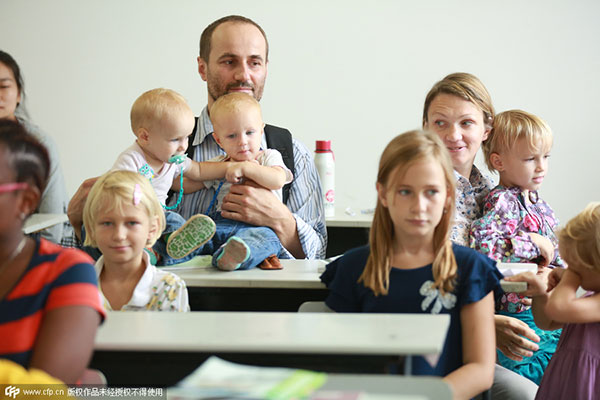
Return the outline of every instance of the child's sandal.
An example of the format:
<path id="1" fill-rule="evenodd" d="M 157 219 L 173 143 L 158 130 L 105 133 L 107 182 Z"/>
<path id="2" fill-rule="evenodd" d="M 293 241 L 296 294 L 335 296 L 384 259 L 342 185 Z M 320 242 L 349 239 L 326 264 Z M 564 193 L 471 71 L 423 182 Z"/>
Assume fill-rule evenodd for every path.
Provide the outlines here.
<path id="1" fill-rule="evenodd" d="M 183 225 L 169 236 L 167 243 L 167 252 L 169 256 L 175 259 L 179 259 L 188 255 L 211 239 L 215 232 L 216 226 L 213 220 L 207 216 L 202 214 L 198 214 L 193 216 Z"/>

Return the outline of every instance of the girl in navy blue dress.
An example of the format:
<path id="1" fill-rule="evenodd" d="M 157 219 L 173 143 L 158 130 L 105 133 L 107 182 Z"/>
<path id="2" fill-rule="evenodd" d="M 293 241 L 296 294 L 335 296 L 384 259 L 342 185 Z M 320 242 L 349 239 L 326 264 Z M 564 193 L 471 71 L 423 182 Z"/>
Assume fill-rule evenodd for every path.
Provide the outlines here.
<path id="1" fill-rule="evenodd" d="M 495 356 L 494 311 L 494 290 L 499 288 L 500 273 L 495 266 L 495 262 L 469 248 L 452 244 L 449 237 L 455 198 L 455 180 L 449 154 L 437 135 L 421 131 L 411 131 L 398 136 L 389 143 L 381 157 L 376 185 L 378 197 L 368 246 L 353 249 L 327 266 L 321 278 L 331 291 L 325 302 L 332 309 L 338 312 L 446 313 L 450 315 L 450 325 L 442 353 L 434 366 L 422 357 L 415 358 L 413 368 L 414 374 L 443 376 L 452 389 L 455 398 L 470 398 L 489 388 L 493 380 Z"/>

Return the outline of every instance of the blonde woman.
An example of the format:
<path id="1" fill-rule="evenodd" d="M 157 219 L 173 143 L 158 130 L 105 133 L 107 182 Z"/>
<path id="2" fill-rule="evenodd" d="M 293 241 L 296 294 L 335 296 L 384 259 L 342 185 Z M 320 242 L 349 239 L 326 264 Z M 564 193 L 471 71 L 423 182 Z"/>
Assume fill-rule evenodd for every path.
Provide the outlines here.
<path id="1" fill-rule="evenodd" d="M 476 155 L 483 142 L 487 139 L 492 128 L 495 117 L 495 113 L 490 94 L 482 82 L 474 75 L 467 73 L 452 73 L 435 83 L 426 96 L 423 112 L 423 127 L 436 133 L 450 153 L 456 182 L 455 216 L 451 232 L 451 240 L 456 243 L 467 246 L 471 224 L 482 215 L 483 201 L 495 184 L 474 165 Z M 520 361 L 527 357 L 531 357 L 539 348 L 537 343 L 541 340 L 527 324 L 515 318 L 495 314 L 496 340 L 497 349 L 510 359 Z M 530 400 L 534 398 L 538 386 L 531 381 L 497 364 L 492 389 L 492 397 L 510 400 Z"/>

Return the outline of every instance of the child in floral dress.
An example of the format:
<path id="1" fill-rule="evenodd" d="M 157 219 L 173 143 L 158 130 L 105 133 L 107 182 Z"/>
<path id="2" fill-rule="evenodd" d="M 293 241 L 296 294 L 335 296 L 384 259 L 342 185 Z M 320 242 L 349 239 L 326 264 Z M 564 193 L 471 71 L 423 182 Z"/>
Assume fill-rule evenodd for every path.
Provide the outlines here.
<path id="1" fill-rule="evenodd" d="M 483 217 L 472 223 L 470 243 L 472 247 L 495 260 L 505 262 L 532 262 L 538 264 L 538 274 L 546 276 L 552 268 L 566 266 L 558 254 L 558 243 L 554 231 L 558 222 L 551 207 L 539 197 L 537 191 L 540 187 L 547 172 L 549 154 L 552 144 L 552 134 L 546 123 L 536 116 L 516 109 L 497 114 L 490 136 L 482 145 L 489 169 L 499 171 L 500 184 L 489 193 L 484 202 Z M 533 356 L 522 361 L 513 361 L 498 351 L 499 363 L 539 384 L 545 368 L 555 350 L 561 332 L 545 332 L 536 327 L 530 309 L 531 299 L 514 293 L 506 293 L 497 305 L 497 312 L 517 318 L 528 324 L 540 338 L 539 349 Z"/>

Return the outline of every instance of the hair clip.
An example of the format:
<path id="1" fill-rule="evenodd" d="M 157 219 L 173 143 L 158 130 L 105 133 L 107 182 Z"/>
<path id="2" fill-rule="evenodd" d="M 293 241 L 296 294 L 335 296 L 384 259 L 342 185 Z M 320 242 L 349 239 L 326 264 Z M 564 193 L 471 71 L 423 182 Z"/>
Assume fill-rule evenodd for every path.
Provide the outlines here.
<path id="1" fill-rule="evenodd" d="M 142 195 L 141 189 L 139 184 L 135 184 L 134 190 L 133 193 L 133 204 L 136 206 L 140 203 Z"/>

